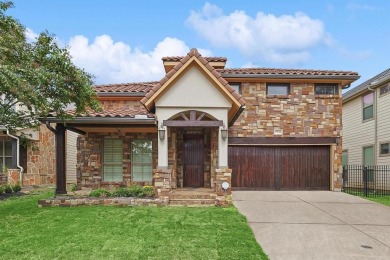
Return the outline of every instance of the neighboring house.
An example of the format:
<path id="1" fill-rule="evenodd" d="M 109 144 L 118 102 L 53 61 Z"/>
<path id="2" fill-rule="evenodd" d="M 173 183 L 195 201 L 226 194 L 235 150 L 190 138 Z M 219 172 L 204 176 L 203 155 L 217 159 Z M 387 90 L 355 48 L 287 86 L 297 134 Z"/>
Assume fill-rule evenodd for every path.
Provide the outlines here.
<path id="1" fill-rule="evenodd" d="M 343 164 L 374 165 L 390 165 L 390 73 L 390 69 L 388 69 L 343 94 Z"/>
<path id="2" fill-rule="evenodd" d="M 30 185 L 34 185 L 51 184 L 55 183 L 55 135 L 43 124 L 37 129 L 20 129 L 15 133 L 11 133 L 4 127 L 0 126 L 0 183 L 12 183 L 20 182 L 23 186 Z M 68 131 L 67 136 L 67 160 L 70 164 L 67 168 L 68 179 L 68 183 L 76 183 L 76 161 L 77 151 L 76 146 L 77 134 Z M 12 109 L 23 109 L 17 103 Z"/>
<path id="3" fill-rule="evenodd" d="M 342 169 L 341 159 L 342 109 L 341 91 L 359 78 L 358 73 L 347 71 L 306 70 L 251 68 L 243 69 L 225 69 L 226 57 L 203 57 L 193 48 L 186 57 L 164 57 L 163 62 L 167 74 L 162 80 L 154 82 L 102 85 L 94 87 L 103 106 L 101 113 L 91 111 L 64 123 L 53 115 L 41 120 L 56 124 L 57 156 L 57 193 L 64 193 L 66 181 L 65 138 L 66 129 L 80 133 L 77 143 L 77 182 L 80 187 L 99 188 L 111 188 L 135 184 L 153 184 L 160 196 L 173 189 L 183 187 L 207 187 L 221 193 L 221 184 L 226 181 L 234 188 L 240 189 L 301 190 L 313 189 L 328 190 L 340 190 Z"/>

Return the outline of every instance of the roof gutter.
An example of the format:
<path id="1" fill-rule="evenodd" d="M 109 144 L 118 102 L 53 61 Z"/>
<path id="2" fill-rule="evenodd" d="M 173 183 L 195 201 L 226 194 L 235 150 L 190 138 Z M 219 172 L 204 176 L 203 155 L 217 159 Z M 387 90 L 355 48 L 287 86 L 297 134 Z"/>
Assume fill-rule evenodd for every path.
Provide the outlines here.
<path id="1" fill-rule="evenodd" d="M 229 127 L 233 126 L 234 123 L 244 110 L 245 110 L 246 106 L 245 104 L 243 107 L 242 105 L 233 117 L 231 121 L 230 121 L 228 125 Z"/>
<path id="2" fill-rule="evenodd" d="M 113 117 L 115 118 L 107 117 L 89 117 L 75 118 L 68 120 L 64 120 L 60 118 L 57 118 L 53 117 L 51 118 L 40 118 L 39 121 L 43 122 L 71 124 L 125 124 L 156 124 L 156 119 L 154 118 L 127 118 Z"/>

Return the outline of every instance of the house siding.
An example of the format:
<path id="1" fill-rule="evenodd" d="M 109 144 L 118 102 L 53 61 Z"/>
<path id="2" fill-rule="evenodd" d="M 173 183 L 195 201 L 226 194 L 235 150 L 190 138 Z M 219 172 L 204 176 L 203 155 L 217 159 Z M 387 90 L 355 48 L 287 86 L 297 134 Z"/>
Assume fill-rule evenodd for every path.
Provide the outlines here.
<path id="1" fill-rule="evenodd" d="M 66 136 L 66 180 L 67 184 L 76 184 L 77 182 L 76 174 L 77 156 L 77 146 L 76 146 L 78 134 L 71 131 L 67 131 Z"/>
<path id="2" fill-rule="evenodd" d="M 390 95 L 386 94 L 382 96 L 379 95 L 379 88 L 375 88 L 375 93 L 376 111 L 374 111 L 374 118 L 370 120 L 363 122 L 362 115 L 362 96 L 366 93 L 363 93 L 357 97 L 347 102 L 343 106 L 343 130 L 344 134 L 343 143 L 343 150 L 348 150 L 348 164 L 363 164 L 363 148 L 367 146 L 374 146 L 375 154 L 374 163 L 380 165 L 390 165 L 390 156 L 380 156 L 380 144 L 383 143 L 390 142 L 390 115 L 389 113 Z"/>
<path id="3" fill-rule="evenodd" d="M 377 164 L 384 165 L 390 165 L 390 156 L 381 156 L 380 153 L 380 144 L 382 143 L 389 142 L 390 144 L 390 94 L 386 94 L 381 96 L 379 96 L 379 87 L 377 90 L 378 97 L 377 108 L 377 130 L 378 148 L 376 152 L 377 154 Z"/>
<path id="4" fill-rule="evenodd" d="M 363 122 L 363 108 L 361 96 L 348 102 L 343 105 L 343 131 L 344 135 L 343 140 L 343 150 L 348 150 L 348 164 L 363 164 L 363 147 L 370 146 L 375 144 L 375 137 L 374 133 L 375 129 L 375 120 L 370 120 Z"/>

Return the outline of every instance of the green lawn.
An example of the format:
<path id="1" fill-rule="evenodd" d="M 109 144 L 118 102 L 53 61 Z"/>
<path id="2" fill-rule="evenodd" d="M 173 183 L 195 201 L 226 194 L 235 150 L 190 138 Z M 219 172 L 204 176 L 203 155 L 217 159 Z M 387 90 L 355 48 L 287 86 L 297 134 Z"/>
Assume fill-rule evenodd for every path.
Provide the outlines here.
<path id="1" fill-rule="evenodd" d="M 37 208 L 37 199 L 51 197 L 50 191 L 45 193 L 0 201 L 0 259 L 268 259 L 256 242 L 252 232 L 247 224 L 246 220 L 234 207 L 222 208 L 150 207 L 122 207 L 92 206 L 65 208 Z"/>
<path id="2" fill-rule="evenodd" d="M 366 199 L 379 203 L 389 206 L 390 206 L 390 196 L 383 196 L 381 197 L 363 197 Z"/>

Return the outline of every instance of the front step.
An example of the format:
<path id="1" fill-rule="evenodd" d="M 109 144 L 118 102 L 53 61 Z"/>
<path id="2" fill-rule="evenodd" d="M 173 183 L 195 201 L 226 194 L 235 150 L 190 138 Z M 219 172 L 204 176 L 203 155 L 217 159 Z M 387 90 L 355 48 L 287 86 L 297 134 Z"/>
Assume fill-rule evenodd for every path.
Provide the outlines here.
<path id="1" fill-rule="evenodd" d="M 204 200 L 211 199 L 215 200 L 216 196 L 216 194 L 171 194 L 170 197 L 171 200 L 177 200 L 175 199 L 184 200 Z"/>
<path id="2" fill-rule="evenodd" d="M 181 206 L 212 206 L 216 205 L 216 199 L 204 198 L 194 198 L 196 199 L 185 198 L 183 199 L 177 198 L 175 199 L 170 199 L 169 203 L 170 205 Z"/>

